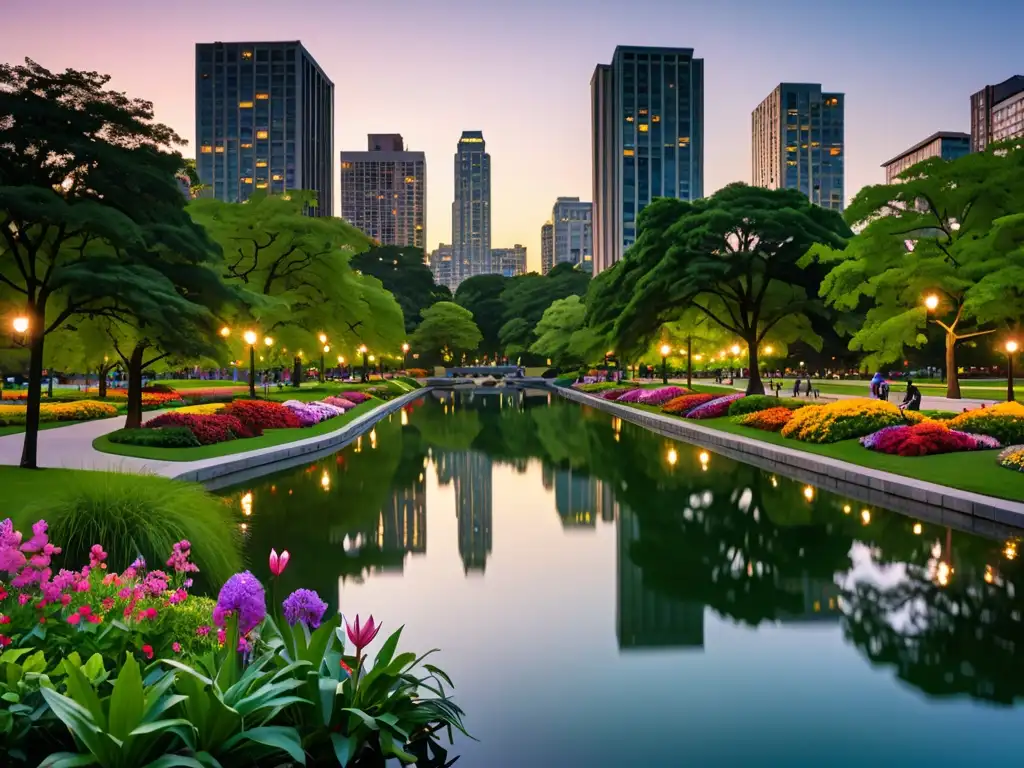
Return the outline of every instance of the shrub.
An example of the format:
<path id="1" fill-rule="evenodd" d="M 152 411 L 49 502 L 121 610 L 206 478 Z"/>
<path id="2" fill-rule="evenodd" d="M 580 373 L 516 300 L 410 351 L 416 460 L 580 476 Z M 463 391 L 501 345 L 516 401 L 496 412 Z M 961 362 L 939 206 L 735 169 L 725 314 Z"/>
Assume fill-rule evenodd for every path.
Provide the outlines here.
<path id="1" fill-rule="evenodd" d="M 173 394 L 178 395 L 177 391 L 173 388 L 165 384 L 158 384 L 152 384 L 142 388 L 142 392 L 145 393 Z"/>
<path id="2" fill-rule="evenodd" d="M 185 427 L 193 433 L 201 445 L 209 445 L 241 438 L 253 437 L 263 433 L 253 431 L 233 416 L 218 414 L 181 414 L 173 411 L 157 417 L 145 423 L 144 428 L 155 429 L 168 426 L 175 427 Z"/>
<path id="3" fill-rule="evenodd" d="M 176 409 L 175 412 L 179 414 L 213 414 L 222 412 L 227 407 L 225 403 L 212 402 L 208 403 L 187 406 Z"/>
<path id="4" fill-rule="evenodd" d="M 925 417 L 919 413 L 910 411 L 902 412 L 894 403 L 863 398 L 854 398 L 828 404 L 807 406 L 798 410 L 783 428 L 781 435 L 803 441 L 817 443 L 829 443 L 868 435 L 885 427 L 923 421 Z"/>
<path id="5" fill-rule="evenodd" d="M 809 404 L 808 401 L 794 398 L 782 398 L 766 395 L 750 395 L 732 402 L 729 409 L 729 416 L 738 416 L 759 411 L 783 407 L 791 411 L 801 408 Z"/>
<path id="6" fill-rule="evenodd" d="M 743 393 L 737 393 L 716 398 L 703 404 L 699 405 L 688 412 L 685 417 L 689 419 L 708 419 L 721 417 L 727 415 L 730 405 L 736 400 L 744 397 Z"/>
<path id="7" fill-rule="evenodd" d="M 151 447 L 178 448 L 198 447 L 200 443 L 191 430 L 185 427 L 167 427 L 155 429 L 144 428 L 137 428 L 116 430 L 107 436 L 108 440 L 115 443 Z"/>
<path id="8" fill-rule="evenodd" d="M 697 394 L 684 395 L 673 399 L 664 404 L 662 408 L 663 412 L 675 415 L 685 415 L 692 409 L 716 399 L 716 395 L 705 393 L 695 393 Z"/>
<path id="9" fill-rule="evenodd" d="M 371 399 L 371 396 L 367 393 L 356 390 L 346 391 L 340 394 L 346 399 L 357 405 L 367 401 Z"/>
<path id="10" fill-rule="evenodd" d="M 670 400 L 684 395 L 690 392 L 684 388 L 676 386 L 666 386 L 651 390 L 642 390 L 637 401 L 640 404 L 658 406 L 664 404 Z"/>
<path id="11" fill-rule="evenodd" d="M 775 432 L 779 432 L 793 416 L 793 411 L 788 408 L 779 406 L 750 412 L 740 415 L 734 419 L 737 424 L 763 430 Z"/>
<path id="12" fill-rule="evenodd" d="M 995 438 L 1005 445 L 1024 443 L 1024 405 L 1012 401 L 985 408 L 971 410 L 960 414 L 948 422 L 951 429 L 990 436 Z"/>
<path id="13" fill-rule="evenodd" d="M 901 425 L 886 427 L 860 439 L 862 445 L 871 450 L 892 455 L 907 456 L 920 456 L 1000 447 L 995 440 L 986 436 L 975 436 L 968 433 L 950 429 L 944 424 L 933 421 L 928 421 L 913 425 Z"/>
<path id="14" fill-rule="evenodd" d="M 553 385 L 557 387 L 569 387 L 575 382 L 575 378 L 571 376 L 563 376 L 554 379 Z"/>
<path id="15" fill-rule="evenodd" d="M 998 455 L 998 463 L 1003 467 L 1020 472 L 1024 472 L 1024 445 L 1014 445 L 1006 448 Z"/>
<path id="16" fill-rule="evenodd" d="M 300 426 L 299 421 L 291 409 L 280 403 L 272 401 L 248 400 L 238 400 L 231 403 L 222 413 L 237 419 L 251 431 L 255 434 L 261 434 L 263 430 L 272 429 L 296 428 Z"/>
<path id="17" fill-rule="evenodd" d="M 63 548 L 61 560 L 73 566 L 88 560 L 92 544 L 104 541 L 112 564 L 127 565 L 140 555 L 149 563 L 162 564 L 175 543 L 184 539 L 194 542 L 193 559 L 200 569 L 199 577 L 208 588 L 215 588 L 241 567 L 241 557 L 231 508 L 223 500 L 210 494 L 200 485 L 160 477 L 96 471 L 77 473 L 64 482 L 58 493 L 48 495 L 46 502 L 28 506 L 19 517 L 24 520 L 44 517 L 48 520 L 51 538 Z"/>
<path id="18" fill-rule="evenodd" d="M 117 406 L 107 403 L 85 400 L 70 402 L 43 402 L 40 407 L 40 422 L 89 420 L 116 416 L 118 412 Z M 27 405 L 0 405 L 0 426 L 9 425 L 25 425 Z"/>

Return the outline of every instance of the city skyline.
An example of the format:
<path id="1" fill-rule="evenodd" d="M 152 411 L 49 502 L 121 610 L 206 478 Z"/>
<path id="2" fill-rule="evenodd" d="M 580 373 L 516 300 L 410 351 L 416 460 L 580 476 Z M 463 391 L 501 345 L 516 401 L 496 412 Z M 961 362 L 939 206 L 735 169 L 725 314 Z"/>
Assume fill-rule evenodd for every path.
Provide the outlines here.
<path id="1" fill-rule="evenodd" d="M 692 3 L 684 7 L 654 0 L 638 4 L 637 13 L 619 19 L 610 7 L 569 0 L 555 8 L 527 0 L 513 8 L 483 14 L 497 31 L 468 41 L 458 50 L 437 50 L 426 63 L 403 53 L 382 61 L 372 56 L 371 35 L 337 43 L 338 28 L 385 22 L 394 36 L 443 34 L 472 5 L 467 2 L 414 3 L 397 0 L 385 18 L 378 9 L 312 2 L 300 19 L 264 0 L 210 4 L 182 0 L 172 11 L 112 0 L 82 6 L 59 0 L 12 0 L 5 5 L 8 23 L 3 34 L 7 62 L 30 57 L 52 70 L 73 67 L 112 74 L 111 86 L 154 102 L 157 116 L 191 142 L 183 154 L 195 155 L 193 66 L 195 42 L 299 39 L 336 85 L 334 149 L 361 145 L 368 133 L 401 131 L 411 148 L 424 151 L 436 168 L 444 168 L 453 142 L 467 125 L 483 129 L 494 161 L 494 242 L 526 244 L 532 270 L 540 271 L 540 230 L 553 199 L 563 195 L 591 199 L 589 76 L 617 44 L 691 47 L 706 61 L 705 195 L 732 181 L 750 181 L 749 113 L 778 82 L 821 82 L 847 95 L 846 201 L 866 184 L 884 182 L 883 162 L 937 131 L 970 131 L 970 95 L 1022 72 L 1013 37 L 1024 17 L 1024 6 L 990 1 L 968 16 L 951 2 L 864 3 L 855 8 L 812 6 L 808 3 Z M 453 181 L 436 171 L 430 194 L 427 251 L 448 240 Z M 801 46 L 778 49 L 767 62 L 757 46 L 736 47 L 736 41 L 793 35 L 799 29 L 830 31 L 804 37 Z M 563 25 L 535 23 L 542 7 L 549 20 L 571 19 L 579 32 L 572 45 L 554 44 Z M 896 28 L 915 30 L 896 46 L 885 44 L 879 32 Z M 948 50 L 958 50 L 957 64 L 936 77 L 934 63 L 945 60 Z M 38 20 L 56 16 L 77 33 L 61 34 Z M 513 66 L 527 48 L 538 53 Z M 461 65 L 468 54 L 475 63 L 470 70 Z M 459 88 L 450 87 L 454 71 L 461 79 Z"/>

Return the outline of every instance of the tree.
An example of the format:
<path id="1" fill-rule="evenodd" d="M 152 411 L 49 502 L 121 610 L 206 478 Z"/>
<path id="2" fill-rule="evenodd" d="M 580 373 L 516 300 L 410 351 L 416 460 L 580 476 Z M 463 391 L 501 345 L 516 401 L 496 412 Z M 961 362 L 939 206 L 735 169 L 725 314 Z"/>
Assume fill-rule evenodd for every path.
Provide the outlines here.
<path id="1" fill-rule="evenodd" d="M 710 197 L 692 202 L 663 198 L 647 206 L 639 217 L 637 242 L 617 265 L 603 290 L 615 303 L 602 311 L 617 313 L 612 332 L 618 346 L 633 348 L 665 323 L 680 319 L 687 310 L 697 310 L 744 343 L 749 367 L 747 394 L 764 393 L 759 370 L 759 347 L 770 336 L 786 344 L 798 338 L 821 345 L 809 317 L 825 314 L 822 302 L 814 295 L 821 275 L 814 265 L 801 269 L 802 256 L 817 242 L 841 249 L 850 233 L 838 213 L 815 206 L 798 190 L 770 190 L 734 182 Z"/>
<path id="2" fill-rule="evenodd" d="M 183 166 L 182 156 L 169 147 L 183 142 L 169 127 L 154 122 L 152 104 L 105 89 L 109 76 L 69 69 L 56 75 L 28 59 L 23 66 L 0 65 L 0 173 L 0 296 L 28 318 L 29 392 L 21 466 L 35 469 L 45 336 L 77 317 L 105 317 L 120 321 L 143 317 L 159 322 L 189 313 L 192 300 L 179 288 L 218 257 L 215 247 L 183 211 L 185 201 L 174 176 Z"/>
<path id="3" fill-rule="evenodd" d="M 586 294 L 590 278 L 589 274 L 578 269 L 568 262 L 556 265 L 546 276 L 533 273 L 510 279 L 502 296 L 504 324 L 499 331 L 499 339 L 509 357 L 519 350 L 528 350 L 537 338 L 536 328 L 544 313 L 555 301 L 572 296 L 582 296 Z"/>
<path id="4" fill-rule="evenodd" d="M 504 322 L 505 308 L 501 297 L 510 279 L 498 274 L 488 274 L 471 277 L 460 283 L 455 293 L 454 302 L 470 311 L 478 325 L 482 338 L 480 351 L 497 357 L 502 348 L 499 332 Z"/>
<path id="5" fill-rule="evenodd" d="M 605 344 L 603 339 L 586 326 L 585 321 L 586 308 L 580 296 L 573 295 L 566 298 L 554 301 L 544 313 L 534 332 L 537 338 L 530 348 L 530 351 L 549 359 L 556 365 L 565 366 L 587 362 L 598 357 L 603 353 Z"/>
<path id="6" fill-rule="evenodd" d="M 425 261 L 422 248 L 373 245 L 367 250 L 357 254 L 351 259 L 351 267 L 363 274 L 370 275 L 380 280 L 385 288 L 392 293 L 403 311 L 406 333 L 411 334 L 419 324 L 421 311 L 439 301 L 451 301 L 451 293 L 447 287 L 436 285 L 433 274 Z"/>
<path id="7" fill-rule="evenodd" d="M 422 312 L 422 321 L 413 336 L 412 342 L 417 348 L 441 352 L 444 359 L 451 359 L 455 352 L 473 350 L 480 344 L 481 334 L 470 311 L 452 302 L 439 302 Z"/>
<path id="8" fill-rule="evenodd" d="M 1021 278 L 1024 274 L 1024 255 L 1020 249 L 1024 203 L 1024 149 L 999 146 L 949 162 L 935 157 L 904 171 L 898 184 L 870 186 L 860 191 L 844 215 L 858 233 L 844 249 L 823 243 L 813 249 L 808 257 L 832 268 L 820 288 L 828 303 L 841 311 L 867 306 L 864 324 L 850 339 L 850 349 L 871 352 L 867 362 L 875 365 L 903 358 L 905 346 L 921 347 L 928 340 L 923 332 L 929 320 L 940 328 L 945 338 L 947 397 L 960 398 L 956 353 L 959 341 L 992 333 L 998 323 L 1015 322 L 1024 312 Z"/>

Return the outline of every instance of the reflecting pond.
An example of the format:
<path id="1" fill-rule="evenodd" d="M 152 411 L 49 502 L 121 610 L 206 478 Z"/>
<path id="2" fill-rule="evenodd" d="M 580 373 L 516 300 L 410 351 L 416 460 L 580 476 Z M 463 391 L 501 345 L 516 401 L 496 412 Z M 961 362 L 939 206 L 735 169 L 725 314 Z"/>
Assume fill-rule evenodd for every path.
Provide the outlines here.
<path id="1" fill-rule="evenodd" d="M 476 742 L 455 742 L 465 766 L 897 765 L 965 765 L 1017 758 L 1024 676 L 1020 561 L 1014 540 L 984 538 L 845 499 L 642 429 L 542 392 L 498 393 L 428 394 L 330 458 L 223 491 L 238 511 L 254 570 L 265 577 L 270 547 L 292 551 L 284 586 L 312 588 L 345 615 L 372 613 L 390 627 L 405 623 L 403 641 L 412 651 L 441 647 L 438 664 L 452 675 Z"/>

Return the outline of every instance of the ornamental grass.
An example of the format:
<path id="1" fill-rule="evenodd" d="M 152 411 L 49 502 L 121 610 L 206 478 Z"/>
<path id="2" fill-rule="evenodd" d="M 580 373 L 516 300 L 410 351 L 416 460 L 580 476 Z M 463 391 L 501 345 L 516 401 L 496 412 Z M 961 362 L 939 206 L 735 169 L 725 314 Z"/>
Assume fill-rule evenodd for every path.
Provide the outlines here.
<path id="1" fill-rule="evenodd" d="M 974 409 L 960 414 L 948 422 L 950 428 L 974 434 L 986 435 L 995 438 L 1005 445 L 1024 443 L 1024 405 L 1012 401 L 985 408 Z"/>
<path id="2" fill-rule="evenodd" d="M 779 406 L 750 412 L 741 415 L 734 418 L 736 424 L 766 431 L 779 432 L 789 421 L 793 415 L 794 411 L 786 407 Z"/>
<path id="3" fill-rule="evenodd" d="M 689 411 L 699 406 L 717 399 L 715 395 L 706 393 L 697 393 L 677 397 L 669 401 L 662 406 L 662 412 L 680 416 L 687 414 Z"/>
<path id="4" fill-rule="evenodd" d="M 934 421 L 927 421 L 914 425 L 901 425 L 886 427 L 876 432 L 861 438 L 860 443 L 868 449 L 891 455 L 908 456 L 920 456 L 996 448 L 1000 447 L 998 441 L 991 437 L 976 435 L 951 429 L 945 424 Z"/>
<path id="5" fill-rule="evenodd" d="M 730 407 L 732 403 L 744 397 L 744 393 L 737 393 L 737 394 L 722 396 L 695 407 L 686 414 L 686 419 L 705 419 L 718 418 L 727 415 Z"/>
<path id="6" fill-rule="evenodd" d="M 796 411 L 781 431 L 782 436 L 812 443 L 829 443 L 866 436 L 885 427 L 924 421 L 925 417 L 918 412 L 902 411 L 892 403 L 864 398 L 854 398 L 823 405 L 807 406 Z"/>

